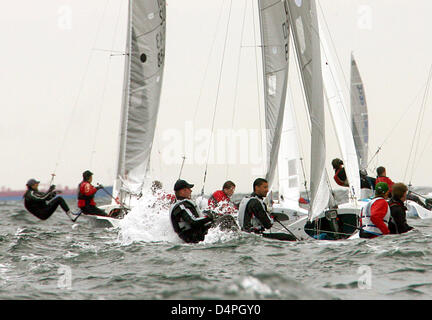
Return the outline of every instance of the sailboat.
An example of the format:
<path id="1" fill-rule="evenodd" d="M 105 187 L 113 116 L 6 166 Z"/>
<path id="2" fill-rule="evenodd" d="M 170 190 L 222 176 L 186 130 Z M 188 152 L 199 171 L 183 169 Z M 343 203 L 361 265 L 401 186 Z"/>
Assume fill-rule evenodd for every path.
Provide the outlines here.
<path id="1" fill-rule="evenodd" d="M 286 211 L 290 219 L 285 225 L 298 239 L 334 239 L 347 238 L 355 233 L 357 229 L 357 218 L 361 208 L 356 207 L 338 208 L 327 210 L 332 204 L 328 178 L 325 168 L 325 133 L 323 83 L 323 67 L 321 63 L 321 46 L 318 22 L 314 0 L 304 1 L 276 1 L 259 1 L 262 40 L 263 44 L 264 85 L 266 114 L 267 144 L 267 171 L 266 178 L 270 186 L 273 186 L 276 166 L 280 147 L 286 94 L 288 67 L 288 34 L 292 34 L 294 45 L 310 119 L 311 143 L 310 206 L 307 215 L 300 215 L 298 210 Z M 350 150 L 354 150 L 355 161 L 354 168 L 357 161 L 353 142 Z M 279 206 L 272 209 L 279 212 L 284 209 Z M 355 183 L 360 179 L 350 179 Z"/>
<path id="2" fill-rule="evenodd" d="M 361 78 L 358 66 L 353 54 L 351 54 L 351 114 L 352 130 L 356 147 L 360 170 L 366 170 L 368 166 L 368 143 L 369 133 L 367 104 L 363 82 Z M 426 219 L 432 218 L 432 211 L 425 208 L 416 202 L 408 199 L 405 204 L 407 208 L 407 217 Z"/>
<path id="3" fill-rule="evenodd" d="M 129 0 L 128 17 L 126 40 L 126 56 L 124 74 L 119 143 L 117 165 L 117 170 L 113 186 L 113 199 L 112 204 L 100 207 L 110 214 L 121 211 L 120 218 L 137 203 L 142 194 L 143 189 L 148 180 L 149 164 L 159 107 L 165 59 L 166 15 L 166 0 Z M 91 219 L 109 223 L 116 226 L 119 219 L 99 216 L 87 216 Z"/>

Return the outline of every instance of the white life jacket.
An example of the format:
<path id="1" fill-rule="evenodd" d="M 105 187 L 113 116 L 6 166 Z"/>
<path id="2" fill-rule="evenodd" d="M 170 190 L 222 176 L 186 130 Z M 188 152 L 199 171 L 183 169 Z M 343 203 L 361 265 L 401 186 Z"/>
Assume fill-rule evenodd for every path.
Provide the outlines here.
<path id="1" fill-rule="evenodd" d="M 362 208 L 361 213 L 361 228 L 366 232 L 370 232 L 374 234 L 381 235 L 382 235 L 382 231 L 375 225 L 373 223 L 371 219 L 371 208 L 374 203 L 378 200 L 381 199 L 385 200 L 385 199 L 381 197 L 377 197 L 369 202 L 366 206 Z M 387 212 L 383 220 L 387 227 L 390 219 L 391 215 L 390 207 L 388 205 L 387 207 Z"/>
<path id="2" fill-rule="evenodd" d="M 239 206 L 238 217 L 238 222 L 241 229 L 243 230 L 244 228 L 245 220 L 244 222 L 246 209 L 248 204 L 251 199 L 258 199 L 261 204 L 264 210 L 272 223 L 273 223 L 273 219 L 268 215 L 266 206 L 265 205 L 263 200 L 257 196 L 256 195 L 254 196 L 248 196 L 242 199 Z M 257 228 L 262 227 L 262 225 L 260 221 L 254 216 L 252 216 L 251 221 L 250 221 L 253 228 Z"/>

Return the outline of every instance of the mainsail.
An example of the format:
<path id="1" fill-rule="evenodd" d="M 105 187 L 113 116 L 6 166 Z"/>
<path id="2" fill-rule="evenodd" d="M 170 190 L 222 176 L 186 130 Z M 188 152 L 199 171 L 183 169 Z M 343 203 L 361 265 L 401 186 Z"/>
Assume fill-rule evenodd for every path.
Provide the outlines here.
<path id="1" fill-rule="evenodd" d="M 322 31 L 321 38 L 322 67 L 324 86 L 328 105 L 335 129 L 338 142 L 341 152 L 345 170 L 348 179 L 350 199 L 358 199 L 361 195 L 359 169 L 356 150 L 349 119 L 348 110 L 345 105 L 343 95 L 331 53 L 328 47 L 326 39 Z"/>
<path id="2" fill-rule="evenodd" d="M 127 39 L 125 71 L 121 123 L 118 165 L 114 192 L 116 196 L 124 188 L 134 192 L 139 192 L 143 185 L 145 176 L 148 169 L 159 107 L 164 65 L 166 28 L 166 5 L 165 0 L 129 0 L 129 9 Z"/>
<path id="3" fill-rule="evenodd" d="M 307 103 L 310 118 L 311 128 L 311 171 L 310 176 L 311 196 L 311 204 L 309 214 L 309 219 L 311 220 L 320 214 L 328 205 L 330 193 L 328 187 L 325 166 L 325 129 L 323 87 L 321 69 L 320 43 L 316 8 L 315 1 L 293 0 L 291 1 L 285 0 L 284 4 L 288 9 L 294 42 Z"/>
<path id="4" fill-rule="evenodd" d="M 265 106 L 265 117 L 267 153 L 267 169 L 266 178 L 270 186 L 273 184 L 276 166 L 278 161 L 278 157 L 285 104 L 288 73 L 288 53 L 289 33 L 288 10 L 286 3 L 279 0 L 259 0 L 259 5 L 261 38 L 263 46 L 262 50 Z"/>
<path id="5" fill-rule="evenodd" d="M 360 169 L 366 169 L 368 165 L 368 140 L 369 136 L 368 123 L 368 112 L 364 88 L 362 80 L 360 76 L 356 61 L 351 53 L 351 116 L 352 132 L 358 157 L 358 162 Z"/>

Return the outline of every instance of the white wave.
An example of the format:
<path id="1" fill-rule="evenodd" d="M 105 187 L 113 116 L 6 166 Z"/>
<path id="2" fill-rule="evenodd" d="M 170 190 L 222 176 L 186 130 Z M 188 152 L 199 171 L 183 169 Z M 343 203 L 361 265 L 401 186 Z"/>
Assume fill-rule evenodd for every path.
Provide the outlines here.
<path id="1" fill-rule="evenodd" d="M 129 213 L 120 221 L 119 228 L 119 240 L 122 245 L 128 245 L 134 242 L 157 242 L 184 243 L 174 231 L 171 222 L 169 212 L 170 204 L 166 201 L 161 201 L 157 195 L 155 196 L 150 193 L 145 193 L 139 200 Z M 219 242 L 229 241 L 239 236 L 237 232 L 232 232 L 222 231 L 218 228 L 211 228 L 202 243 L 207 244 Z"/>
<path id="2" fill-rule="evenodd" d="M 120 222 L 119 240 L 123 245 L 127 245 L 137 241 L 152 242 L 167 242 L 180 243 L 182 242 L 174 231 L 171 224 L 169 213 L 169 205 L 166 203 L 160 203 L 157 197 L 150 194 L 144 194 L 132 209 Z"/>

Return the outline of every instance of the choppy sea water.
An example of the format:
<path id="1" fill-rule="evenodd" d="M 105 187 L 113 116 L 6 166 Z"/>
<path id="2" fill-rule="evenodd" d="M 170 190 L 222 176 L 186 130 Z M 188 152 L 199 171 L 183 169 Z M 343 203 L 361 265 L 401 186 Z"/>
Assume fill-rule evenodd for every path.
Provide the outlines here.
<path id="1" fill-rule="evenodd" d="M 0 228 L 0 299 L 226 299 L 230 300 L 261 299 L 430 299 L 432 295 L 432 220 L 409 219 L 409 223 L 416 228 L 408 234 L 365 240 L 280 242 L 242 233 L 211 231 L 204 242 L 192 245 L 181 243 L 172 232 L 169 223 L 167 210 L 154 214 L 145 203 L 129 214 L 119 228 L 95 228 L 85 219 L 80 219 L 73 225 L 60 209 L 48 221 L 40 221 L 25 211 L 21 201 L 0 202 L 1 223 Z M 70 202 L 71 207 L 75 208 L 75 202 Z"/>

